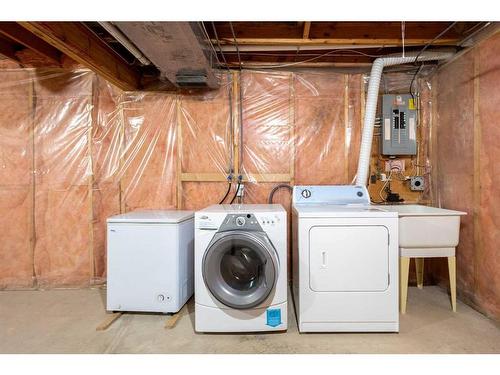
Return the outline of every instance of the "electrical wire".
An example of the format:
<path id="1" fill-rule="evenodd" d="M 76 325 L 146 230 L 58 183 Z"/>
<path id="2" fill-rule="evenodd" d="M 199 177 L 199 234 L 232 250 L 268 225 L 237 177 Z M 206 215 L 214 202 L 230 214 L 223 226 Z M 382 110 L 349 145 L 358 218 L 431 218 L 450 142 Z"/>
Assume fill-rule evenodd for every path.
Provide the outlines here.
<path id="1" fill-rule="evenodd" d="M 226 194 L 219 204 L 221 204 L 227 197 L 231 189 L 232 185 L 231 181 L 233 177 L 234 169 L 234 139 L 233 118 L 234 120 L 233 108 L 232 89 L 230 86 L 228 92 L 229 105 L 230 109 L 229 114 L 230 117 L 229 122 L 229 164 L 228 173 L 229 185 Z M 232 83 L 232 75 L 231 71 L 227 65 L 227 61 L 221 46 L 215 24 L 212 20 L 211 24 L 218 48 L 227 70 L 228 70 L 229 85 L 233 84 Z"/>
<path id="2" fill-rule="evenodd" d="M 218 34 L 215 27 L 215 24 L 212 20 L 211 23 L 212 29 L 213 31 L 215 36 L 219 51 L 228 71 L 230 72 L 230 70 L 228 66 L 227 61 L 224 54 L 223 50 L 218 37 Z"/>
<path id="3" fill-rule="evenodd" d="M 384 202 L 388 201 L 382 195 L 382 193 L 387 185 L 391 179 L 393 171 L 392 168 L 387 178 L 380 191 L 379 190 L 379 195 L 383 202 Z"/>
<path id="4" fill-rule="evenodd" d="M 265 69 L 272 69 L 285 67 L 294 66 L 313 61 L 319 59 L 323 57 L 332 55 L 336 53 L 342 52 L 348 52 L 369 57 L 373 57 L 377 58 L 383 55 L 373 55 L 362 52 L 361 51 L 345 49 L 336 49 L 309 59 L 303 60 L 296 62 L 284 64 L 274 65 L 264 65 L 260 66 L 256 65 L 252 65 L 252 68 Z M 353 56 L 351 55 L 343 54 L 341 53 L 340 56 Z"/>
<path id="5" fill-rule="evenodd" d="M 224 196 L 220 201 L 219 204 L 223 204 L 223 203 L 229 194 L 232 186 L 232 184 L 230 180 L 228 183 L 228 188 L 225 195 Z"/>
<path id="6" fill-rule="evenodd" d="M 429 47 L 437 40 L 445 34 L 453 27 L 458 23 L 456 22 L 457 21 L 453 22 L 445 29 L 441 32 L 423 47 L 420 51 L 416 56 L 414 61 L 415 65 L 418 61 L 418 59 L 423 52 Z"/>
<path id="7" fill-rule="evenodd" d="M 240 71 L 242 68 L 242 63 L 240 55 L 239 47 L 237 41 L 236 35 L 231 21 L 230 23 L 229 21 L 229 25 L 231 30 L 235 45 L 236 50 L 238 57 Z"/>
<path id="8" fill-rule="evenodd" d="M 282 188 L 287 188 L 292 194 L 293 190 L 293 187 L 288 184 L 279 184 L 275 186 L 271 191 L 268 198 L 268 203 L 271 204 L 273 203 L 273 198 L 276 191 Z"/>
<path id="9" fill-rule="evenodd" d="M 453 22 L 446 28 L 442 31 L 435 37 L 422 48 L 415 57 L 414 64 L 417 65 L 418 61 L 418 59 L 427 48 L 429 47 L 437 40 L 445 34 L 453 27 L 457 24 L 456 20 L 455 22 Z M 419 68 L 414 74 L 410 84 L 409 91 L 410 95 L 415 103 L 415 99 L 412 88 L 413 87 L 413 83 L 415 80 L 423 65 L 423 63 L 422 63 Z"/>
<path id="10" fill-rule="evenodd" d="M 215 46 L 214 46 L 206 28 L 204 24 L 204 22 L 199 21 L 198 23 L 200 26 L 207 41 L 208 41 L 211 48 L 217 61 L 218 65 L 221 65 L 221 63 L 219 59 L 218 58 L 217 51 L 215 50 Z"/>

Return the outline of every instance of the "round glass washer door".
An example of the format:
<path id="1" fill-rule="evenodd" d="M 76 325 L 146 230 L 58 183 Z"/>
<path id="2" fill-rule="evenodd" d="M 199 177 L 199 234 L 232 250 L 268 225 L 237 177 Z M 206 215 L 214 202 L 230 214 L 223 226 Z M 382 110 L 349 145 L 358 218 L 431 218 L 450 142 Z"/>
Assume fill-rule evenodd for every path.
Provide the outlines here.
<path id="1" fill-rule="evenodd" d="M 202 271 L 205 284 L 215 298 L 226 306 L 237 309 L 248 309 L 259 305 L 267 298 L 275 286 L 279 268 L 276 251 L 264 232 L 227 231 L 216 234 L 204 256 Z"/>

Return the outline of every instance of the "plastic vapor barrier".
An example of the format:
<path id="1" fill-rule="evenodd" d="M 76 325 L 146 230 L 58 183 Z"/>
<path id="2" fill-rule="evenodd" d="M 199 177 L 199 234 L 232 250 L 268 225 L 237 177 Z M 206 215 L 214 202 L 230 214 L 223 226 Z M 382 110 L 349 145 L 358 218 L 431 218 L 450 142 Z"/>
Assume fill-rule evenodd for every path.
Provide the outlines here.
<path id="1" fill-rule="evenodd" d="M 222 87 L 216 91 L 172 93 L 152 92 L 122 92 L 88 70 L 40 69 L 1 69 L 0 74 L 0 228 L 2 235 L 0 246 L 0 288 L 84 287 L 106 282 L 106 217 L 137 209 L 199 209 L 219 202 L 226 196 L 225 202 L 267 203 L 270 191 L 278 184 L 347 184 L 354 180 L 358 161 L 365 83 L 363 75 L 328 72 L 276 72 L 266 71 L 218 72 Z M 290 195 L 287 189 L 279 189 L 273 200 L 290 210 Z M 236 197 L 235 193 L 240 178 L 244 186 L 243 197 Z"/>

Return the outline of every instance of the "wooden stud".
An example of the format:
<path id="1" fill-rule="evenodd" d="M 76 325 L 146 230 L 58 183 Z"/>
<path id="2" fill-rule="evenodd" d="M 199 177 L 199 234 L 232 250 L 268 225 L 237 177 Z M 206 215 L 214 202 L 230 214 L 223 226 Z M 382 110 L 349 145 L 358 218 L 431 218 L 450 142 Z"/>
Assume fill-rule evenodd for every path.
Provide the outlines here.
<path id="1" fill-rule="evenodd" d="M 289 181 L 292 186 L 295 184 L 295 161 L 296 157 L 295 142 L 295 125 L 296 119 L 294 87 L 295 74 L 291 73 L 290 75 L 289 88 L 289 117 L 288 121 L 289 131 L 290 158 L 289 169 Z"/>
<path id="2" fill-rule="evenodd" d="M 350 144 L 347 144 L 346 139 L 347 141 L 347 134 L 349 130 L 349 75 L 345 73 L 344 78 L 344 184 L 348 184 L 352 181 L 349 181 L 349 152 Z"/>
<path id="3" fill-rule="evenodd" d="M 88 158 L 90 165 L 90 175 L 88 178 L 88 189 L 89 211 L 89 238 L 90 236 L 89 245 L 89 252 L 90 284 L 92 285 L 95 281 L 95 271 L 94 244 L 94 209 L 93 205 L 94 201 L 94 197 L 93 193 L 94 187 L 94 167 L 92 151 L 92 133 L 94 126 L 94 122 L 96 118 L 96 111 L 97 107 L 94 103 L 95 75 L 92 79 L 91 92 L 89 96 L 89 102 L 92 107 L 90 125 L 87 131 L 87 146 Z"/>
<path id="4" fill-rule="evenodd" d="M 119 203 L 120 213 L 124 213 L 126 208 L 125 205 L 125 200 L 123 188 L 124 165 L 125 152 L 126 148 L 125 141 L 125 122 L 124 107 L 123 103 L 124 103 L 123 97 L 121 97 L 118 105 L 119 107 L 118 112 L 119 110 L 120 126 L 120 132 L 119 155 L 119 172 L 120 178 L 118 182 L 119 186 Z M 123 94 L 120 95 L 123 96 Z"/>
<path id="5" fill-rule="evenodd" d="M 431 104 L 431 114 L 429 124 L 429 152 L 432 166 L 431 171 L 431 204 L 439 206 L 440 201 L 438 188 L 439 184 L 438 180 L 439 176 L 438 169 L 439 171 L 438 156 L 437 154 L 438 150 L 438 123 L 437 118 L 438 98 L 437 93 L 439 89 L 438 86 L 438 80 L 436 76 L 432 81 Z"/>
<path id="6" fill-rule="evenodd" d="M 239 98 L 238 87 L 238 72 L 234 71 L 231 71 L 231 76 L 232 84 L 231 88 L 232 92 L 232 108 L 231 108 L 233 115 L 233 123 L 231 124 L 233 137 L 232 141 L 233 149 L 233 172 L 235 177 L 237 177 L 239 172 L 239 150 L 238 146 L 239 142 L 238 133 L 238 124 L 239 118 L 238 103 Z"/>
<path id="7" fill-rule="evenodd" d="M 138 70 L 130 66 L 112 49 L 103 41 L 94 34 L 81 22 L 19 22 L 20 25 L 74 60 L 86 66 L 112 83 L 123 90 L 135 90 L 140 88 L 141 75 Z"/>
<path id="8" fill-rule="evenodd" d="M 215 172 L 216 173 L 181 173 L 180 176 L 181 181 L 186 182 L 227 182 L 227 177 L 224 173 L 220 172 L 219 173 Z M 251 173 L 243 175 L 242 182 L 290 182 L 293 177 L 289 174 L 268 174 Z"/>
<path id="9" fill-rule="evenodd" d="M 34 34 L 27 30 L 16 22 L 0 22 L 0 34 L 1 34 L 30 49 L 45 57 L 59 66 L 61 62 L 61 52 L 57 49 Z"/>
<path id="10" fill-rule="evenodd" d="M 450 286 L 451 302 L 453 311 L 456 312 L 456 257 L 454 256 L 452 257 L 448 257 L 448 266 L 449 276 Z"/>
<path id="11" fill-rule="evenodd" d="M 36 276 L 35 261 L 36 231 L 36 210 L 36 169 L 35 146 L 35 122 L 36 110 L 35 87 L 35 79 L 33 75 L 34 73 L 30 71 L 29 86 L 29 99 L 28 103 L 30 111 L 30 127 L 29 132 L 31 151 L 31 172 L 30 195 L 31 199 L 30 226 L 30 257 L 32 264 L 32 276 L 35 285 L 37 282 Z"/>
<path id="12" fill-rule="evenodd" d="M 309 39 L 310 28 L 311 26 L 311 22 L 304 22 L 303 35 L 303 39 Z"/>
<path id="13" fill-rule="evenodd" d="M 408 279 L 410 259 L 409 257 L 400 257 L 400 310 L 402 314 L 406 313 L 407 296 L 408 284 Z"/>
<path id="14" fill-rule="evenodd" d="M 482 230 L 480 214 L 481 210 L 481 148 L 482 140 L 480 110 L 480 58 L 478 50 L 473 50 L 474 58 L 473 105 L 473 163 L 474 167 L 473 172 L 473 226 L 474 248 L 474 289 L 477 293 L 478 284 L 476 281 L 480 273 L 483 262 L 483 255 Z"/>
<path id="15" fill-rule="evenodd" d="M 424 268 L 424 258 L 415 258 L 415 262 L 417 279 L 417 286 L 419 289 L 423 289 Z"/>
<path id="16" fill-rule="evenodd" d="M 182 144 L 183 146 L 182 133 L 182 115 L 181 96 L 177 94 L 176 99 L 177 123 L 177 209 L 182 209 L 183 205 L 183 197 L 182 182 L 187 180 L 183 180 L 182 165 L 182 159 L 183 151 Z"/>
<path id="17" fill-rule="evenodd" d="M 235 175 L 236 177 L 241 173 L 240 168 L 240 147 L 242 147 L 240 144 L 240 134 L 241 130 L 240 125 L 241 124 L 239 106 L 242 105 L 240 95 L 239 87 L 241 83 L 241 72 L 236 72 L 236 70 L 233 74 L 233 98 L 234 108 L 233 115 L 235 127 L 233 132 L 234 140 L 234 161 Z"/>
<path id="18" fill-rule="evenodd" d="M 96 327 L 96 331 L 103 331 L 108 329 L 116 320 L 120 318 L 123 314 L 122 312 L 117 312 L 115 313 L 107 314 L 106 318 Z"/>

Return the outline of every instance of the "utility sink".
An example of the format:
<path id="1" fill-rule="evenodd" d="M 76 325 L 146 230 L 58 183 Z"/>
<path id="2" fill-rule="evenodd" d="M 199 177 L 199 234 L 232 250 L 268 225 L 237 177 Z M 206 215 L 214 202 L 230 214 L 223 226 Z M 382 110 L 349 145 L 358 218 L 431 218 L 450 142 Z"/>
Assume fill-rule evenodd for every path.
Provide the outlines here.
<path id="1" fill-rule="evenodd" d="M 459 237 L 460 216 L 466 215 L 466 212 L 445 209 L 419 205 L 381 205 L 376 207 L 382 210 L 388 211 L 397 212 L 399 216 L 399 246 L 402 248 L 453 248 L 458 245 Z"/>

